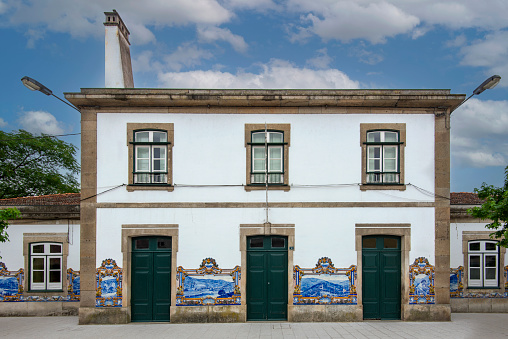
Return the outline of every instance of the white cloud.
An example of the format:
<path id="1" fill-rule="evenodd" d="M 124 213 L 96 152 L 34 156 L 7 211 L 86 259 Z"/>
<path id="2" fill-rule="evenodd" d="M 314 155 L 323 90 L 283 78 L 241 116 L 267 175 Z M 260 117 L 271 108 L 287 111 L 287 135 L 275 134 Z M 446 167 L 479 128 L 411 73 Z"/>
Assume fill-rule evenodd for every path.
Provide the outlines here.
<path id="1" fill-rule="evenodd" d="M 245 53 L 247 51 L 248 45 L 241 36 L 233 34 L 229 29 L 222 28 L 216 27 L 200 27 L 197 31 L 198 35 L 198 39 L 203 42 L 211 43 L 217 41 L 225 41 L 229 43 L 237 52 Z"/>
<path id="2" fill-rule="evenodd" d="M 63 134 L 65 130 L 64 124 L 58 121 L 53 115 L 48 112 L 42 111 L 28 111 L 22 113 L 18 120 L 18 122 L 22 128 L 32 133 L 38 134 L 42 133 L 46 134 L 55 135 Z"/>
<path id="3" fill-rule="evenodd" d="M 224 0 L 224 3 L 227 8 L 230 8 L 246 10 L 256 10 L 262 12 L 268 10 L 280 10 L 281 6 L 276 4 L 273 0 L 258 0 L 254 1 L 250 0 Z"/>
<path id="4" fill-rule="evenodd" d="M 358 47 L 353 47 L 349 49 L 349 54 L 357 58 L 361 62 L 369 65 L 373 65 L 377 64 L 382 61 L 384 59 L 382 55 L 373 52 L 368 50 L 365 45 L 365 43 L 361 42 Z"/>
<path id="5" fill-rule="evenodd" d="M 508 164 L 508 139 L 507 135 L 508 127 L 508 101 L 483 101 L 473 98 L 452 114 L 451 141 L 451 150 L 452 162 L 457 165 L 462 165 L 470 167 L 505 166 Z"/>
<path id="6" fill-rule="evenodd" d="M 7 4 L 6 4 L 2 1 L 0 1 L 0 14 L 2 14 L 7 11 Z"/>
<path id="7" fill-rule="evenodd" d="M 102 24 L 104 20 L 103 12 L 116 8 L 132 34 L 131 44 L 141 44 L 154 41 L 154 37 L 148 27 L 161 27 L 192 24 L 219 25 L 229 21 L 234 15 L 231 11 L 225 8 L 216 0 L 174 0 L 170 1 L 164 0 L 101 0 L 73 1 L 71 6 L 68 0 L 45 0 L 29 1 L 7 0 L 9 5 L 13 12 L 2 25 L 6 25 L 43 29 L 48 31 L 68 33 L 74 37 L 84 37 L 93 36 L 100 38 L 103 34 Z"/>
<path id="8" fill-rule="evenodd" d="M 479 67 L 483 67 L 487 68 L 487 75 L 498 74 L 504 78 L 508 78 L 508 31 L 501 31 L 486 35 L 484 39 L 476 41 L 469 45 L 462 47 L 461 52 L 463 56 L 461 63 L 462 65 Z M 508 86 L 507 81 L 501 81 L 500 86 Z"/>
<path id="9" fill-rule="evenodd" d="M 26 36 L 28 40 L 27 41 L 26 47 L 31 49 L 35 48 L 35 45 L 36 41 L 44 38 L 44 31 L 41 30 L 29 29 L 25 32 L 25 38 Z"/>
<path id="10" fill-rule="evenodd" d="M 0 128 L 6 127 L 8 124 L 3 118 L 0 118 Z"/>
<path id="11" fill-rule="evenodd" d="M 446 43 L 447 47 L 461 47 L 465 45 L 467 41 L 467 39 L 465 35 L 463 34 L 459 34 L 455 39 L 451 40 Z"/>
<path id="12" fill-rule="evenodd" d="M 228 72 L 214 71 L 201 71 L 177 72 L 161 73 L 158 78 L 163 87 L 178 88 L 236 88 L 259 89 L 265 88 L 286 89 L 296 89 L 300 88 L 317 89 L 326 88 L 349 89 L 354 89 L 359 88 L 359 83 L 350 79 L 347 75 L 336 69 L 318 70 L 314 70 L 306 68 L 299 68 L 288 62 L 274 59 L 267 64 L 260 65 L 261 71 L 258 73 L 251 73 L 240 71 L 234 74 Z"/>
<path id="13" fill-rule="evenodd" d="M 322 48 L 324 49 L 317 50 L 318 54 L 317 56 L 306 61 L 307 64 L 315 68 L 320 69 L 324 69 L 328 68 L 330 64 L 333 60 L 327 53 L 327 48 Z"/>
<path id="14" fill-rule="evenodd" d="M 163 58 L 169 68 L 170 69 L 176 71 L 180 71 L 184 67 L 192 67 L 200 64 L 202 59 L 210 59 L 214 56 L 211 52 L 202 49 L 190 43 L 185 43 L 180 45 L 175 52 Z"/>

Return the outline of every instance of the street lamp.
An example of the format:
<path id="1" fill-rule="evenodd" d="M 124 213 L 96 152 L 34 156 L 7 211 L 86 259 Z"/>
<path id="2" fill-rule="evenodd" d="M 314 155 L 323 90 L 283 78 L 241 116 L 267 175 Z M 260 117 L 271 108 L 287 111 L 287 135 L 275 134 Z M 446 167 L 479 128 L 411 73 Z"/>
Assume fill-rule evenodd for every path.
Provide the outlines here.
<path id="1" fill-rule="evenodd" d="M 485 91 L 485 90 L 494 88 L 500 81 L 501 80 L 501 76 L 497 75 L 493 75 L 487 79 L 479 86 L 474 90 L 472 94 L 451 111 L 450 114 L 458 108 L 473 96 L 478 95 Z"/>
<path id="2" fill-rule="evenodd" d="M 71 104 L 67 102 L 55 95 L 53 93 L 50 89 L 45 86 L 34 79 L 30 78 L 31 77 L 24 76 L 21 80 L 24 86 L 33 91 L 39 91 L 44 94 L 49 96 L 50 94 L 72 108 L 80 112 L 80 110 Z"/>

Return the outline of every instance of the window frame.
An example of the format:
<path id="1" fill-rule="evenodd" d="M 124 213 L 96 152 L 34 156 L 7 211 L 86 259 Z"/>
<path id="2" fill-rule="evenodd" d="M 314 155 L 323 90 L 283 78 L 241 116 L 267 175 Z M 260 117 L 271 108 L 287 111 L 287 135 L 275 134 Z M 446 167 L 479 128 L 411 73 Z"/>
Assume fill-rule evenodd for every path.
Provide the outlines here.
<path id="1" fill-rule="evenodd" d="M 174 144 L 174 123 L 127 123 L 127 139 L 129 168 L 127 191 L 144 190 L 162 190 L 173 191 L 172 178 L 172 148 Z M 153 156 L 154 146 L 165 146 L 165 171 L 160 171 L 160 174 L 165 174 L 167 179 L 162 182 L 135 182 L 135 176 L 138 174 L 147 174 L 152 178 L 158 173 L 151 170 L 154 160 Z M 149 172 L 142 171 L 138 172 L 136 169 L 137 163 L 137 155 L 138 149 L 148 145 L 150 150 L 149 165 Z M 166 133 L 166 142 L 153 142 L 153 132 L 162 132 Z M 136 134 L 141 132 L 152 132 L 148 135 L 152 138 L 148 142 L 142 141 L 136 141 Z"/>
<path id="2" fill-rule="evenodd" d="M 468 280 L 467 284 L 468 288 L 499 288 L 499 279 L 500 265 L 499 267 L 500 259 L 500 251 L 498 246 L 495 246 L 496 241 L 492 240 L 469 240 L 467 244 L 468 272 Z M 480 261 L 479 266 L 474 267 L 475 269 L 479 267 L 480 279 L 471 279 L 471 271 L 473 267 L 471 267 L 471 256 L 480 256 Z M 495 256 L 495 267 L 490 267 L 486 266 L 485 261 L 486 256 Z M 495 279 L 486 279 L 486 271 L 490 268 L 495 268 Z M 486 250 L 486 243 L 490 244 L 494 244 L 496 250 Z M 471 250 L 471 245 L 477 243 L 480 245 L 478 250 Z"/>
<path id="3" fill-rule="evenodd" d="M 290 124 L 261 124 L 245 124 L 245 136 L 246 158 L 246 182 L 245 189 L 246 191 L 259 190 L 265 190 L 267 185 L 264 181 L 262 183 L 254 182 L 253 177 L 254 172 L 253 150 L 257 147 L 265 148 L 265 160 L 266 158 L 266 152 L 275 147 L 282 149 L 281 156 L 282 156 L 281 163 L 282 171 L 278 171 L 273 174 L 282 174 L 282 182 L 278 183 L 268 183 L 268 190 L 280 190 L 289 191 L 290 187 L 288 183 L 289 152 L 290 142 Z M 268 133 L 282 133 L 282 142 L 278 142 L 268 143 L 268 150 L 266 150 L 264 142 L 252 142 L 253 133 L 265 133 L 265 126 Z M 265 174 L 264 170 L 257 174 Z"/>
<path id="4" fill-rule="evenodd" d="M 377 124 L 367 123 L 362 123 L 360 126 L 360 145 L 362 149 L 362 169 L 360 190 L 406 190 L 405 179 L 405 170 L 404 157 L 406 142 L 406 123 L 381 123 Z M 385 164 L 384 151 L 385 147 L 395 147 L 397 148 L 396 153 L 396 171 L 383 171 Z M 368 134 L 372 132 L 395 132 L 398 136 L 398 141 L 394 142 L 390 141 L 387 142 L 382 139 L 378 142 L 368 142 Z M 374 147 L 380 147 L 380 171 L 370 171 L 369 164 L 369 149 Z M 398 182 L 369 182 L 369 174 L 380 173 L 382 178 L 384 174 L 394 174 L 398 175 Z"/>
<path id="5" fill-rule="evenodd" d="M 29 244 L 29 285 L 29 291 L 63 291 L 63 278 L 65 269 L 63 267 L 63 244 L 58 242 L 33 242 Z M 34 282 L 34 259 L 43 259 L 44 263 L 42 271 L 44 272 L 44 282 Z M 60 259 L 59 278 L 59 282 L 55 283 L 50 282 L 51 278 L 51 272 L 57 271 L 51 268 L 50 261 L 55 258 Z M 44 245 L 44 253 L 33 253 L 34 246 L 39 246 Z M 51 245 L 57 245 L 61 248 L 59 253 L 51 253 Z M 49 251 L 45 250 L 49 247 Z"/>

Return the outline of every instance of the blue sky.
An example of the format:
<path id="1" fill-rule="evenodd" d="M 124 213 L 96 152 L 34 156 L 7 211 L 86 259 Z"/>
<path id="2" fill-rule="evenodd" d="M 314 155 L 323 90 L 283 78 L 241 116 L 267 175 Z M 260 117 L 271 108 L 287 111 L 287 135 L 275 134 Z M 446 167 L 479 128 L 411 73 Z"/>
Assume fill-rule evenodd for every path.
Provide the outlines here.
<path id="1" fill-rule="evenodd" d="M 135 86 L 159 88 L 343 88 L 451 89 L 452 93 L 468 95 L 489 76 L 497 74 L 504 78 L 497 87 L 471 99 L 452 115 L 451 168 L 451 191 L 471 191 L 485 182 L 499 186 L 503 184 L 505 167 L 508 161 L 508 1 L 500 0 L 471 1 L 405 0 L 192 0 L 90 0 L 86 1 L 62 0 L 0 0 L 0 39 L 2 46 L 0 76 L 0 129 L 7 131 L 25 129 L 35 133 L 62 134 L 79 133 L 79 113 L 55 99 L 26 89 L 19 80 L 26 75 L 46 85 L 57 95 L 67 92 L 76 92 L 83 88 L 104 87 L 104 12 L 114 8 L 119 12 L 131 33 L 130 37 Z M 79 146 L 79 136 L 67 136 L 62 139 Z"/>

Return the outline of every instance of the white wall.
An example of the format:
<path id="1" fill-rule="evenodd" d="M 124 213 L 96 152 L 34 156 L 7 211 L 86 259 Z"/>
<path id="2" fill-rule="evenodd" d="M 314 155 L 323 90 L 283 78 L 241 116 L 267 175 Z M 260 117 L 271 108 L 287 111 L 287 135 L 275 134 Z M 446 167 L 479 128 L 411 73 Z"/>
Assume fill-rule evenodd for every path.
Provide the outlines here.
<path id="1" fill-rule="evenodd" d="M 254 209 L 242 209 L 238 208 L 224 209 L 215 208 L 203 209 L 182 208 L 178 209 L 125 209 L 121 208 L 111 209 L 100 208 L 97 212 L 97 267 L 105 259 L 113 257 L 121 267 L 122 260 L 121 247 L 121 224 L 179 224 L 179 251 L 177 255 L 177 265 L 186 268 L 198 268 L 203 258 L 214 257 L 221 268 L 230 268 L 241 264 L 239 228 L 239 224 L 262 224 L 265 220 L 265 212 L 264 208 Z M 304 267 L 314 267 L 319 257 L 328 256 L 333 260 L 335 267 L 347 267 L 357 264 L 355 245 L 355 223 L 411 223 L 411 245 L 410 260 L 423 256 L 429 259 L 430 263 L 434 265 L 434 232 L 428 232 L 434 228 L 434 208 L 305 208 L 297 209 L 278 208 L 269 210 L 269 221 L 273 224 L 295 224 L 295 241 L 294 264 Z"/>
<path id="2" fill-rule="evenodd" d="M 28 233 L 69 233 L 69 254 L 67 260 L 67 267 L 64 269 L 71 268 L 74 270 L 80 270 L 80 228 L 79 224 L 72 224 L 72 222 L 76 223 L 79 221 L 71 221 L 68 225 L 66 220 L 62 220 L 60 224 L 17 225 L 10 225 L 7 230 L 10 241 L 0 244 L 0 261 L 4 262 L 9 271 L 16 271 L 21 268 L 28 269 L 24 267 L 23 246 L 23 234 Z"/>
<path id="3" fill-rule="evenodd" d="M 174 184 L 221 184 L 238 185 L 245 184 L 246 170 L 245 123 L 291 123 L 291 145 L 289 149 L 289 183 L 294 185 L 359 184 L 361 179 L 360 123 L 406 123 L 405 172 L 405 182 L 413 184 L 432 192 L 434 191 L 434 116 L 430 114 L 336 114 L 296 115 L 214 114 L 172 114 L 138 113 L 134 114 L 102 113 L 97 116 L 98 164 L 98 193 L 128 182 L 128 168 L 127 123 L 174 123 L 173 180 Z M 190 188 L 176 187 L 174 192 L 156 191 L 143 191 L 127 192 L 125 186 L 97 196 L 97 202 L 156 202 L 265 201 L 265 192 L 245 192 L 243 188 Z M 374 191 L 362 192 L 357 186 L 351 187 L 292 188 L 291 192 L 271 191 L 269 201 L 434 201 L 433 197 L 420 192 L 412 186 L 407 186 L 407 191 Z"/>

